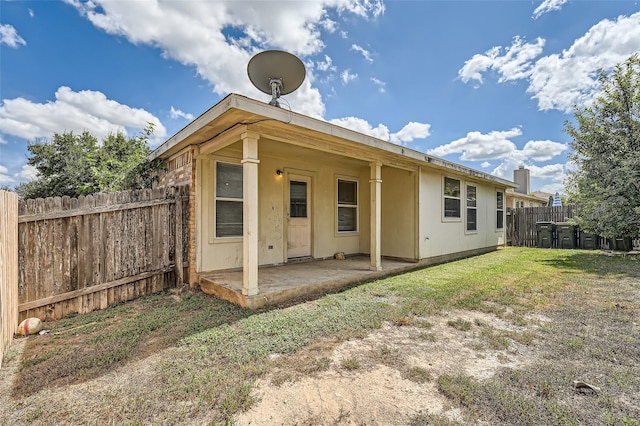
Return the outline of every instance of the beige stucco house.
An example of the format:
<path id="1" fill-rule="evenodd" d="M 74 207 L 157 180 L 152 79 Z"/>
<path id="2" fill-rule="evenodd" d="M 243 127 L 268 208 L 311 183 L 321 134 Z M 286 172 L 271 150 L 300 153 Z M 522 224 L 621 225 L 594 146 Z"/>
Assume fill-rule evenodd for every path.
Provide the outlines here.
<path id="1" fill-rule="evenodd" d="M 188 274 L 190 284 L 196 287 L 203 276 L 215 271 L 238 269 L 242 271 L 242 295 L 250 297 L 260 294 L 259 267 L 283 264 L 302 258 L 320 259 L 331 258 L 337 253 L 368 255 L 370 270 L 382 270 L 382 258 L 403 259 L 418 263 L 432 263 L 487 252 L 505 243 L 505 190 L 515 187 L 514 183 L 316 119 L 231 93 L 157 148 L 150 157 L 165 159 L 167 171 L 160 179 L 160 186 L 187 184 L 191 185 L 190 238 Z"/>
<path id="2" fill-rule="evenodd" d="M 507 190 L 506 195 L 506 207 L 511 208 L 534 207 L 544 207 L 548 205 L 548 198 L 539 197 L 531 194 L 522 194 L 511 190 Z"/>

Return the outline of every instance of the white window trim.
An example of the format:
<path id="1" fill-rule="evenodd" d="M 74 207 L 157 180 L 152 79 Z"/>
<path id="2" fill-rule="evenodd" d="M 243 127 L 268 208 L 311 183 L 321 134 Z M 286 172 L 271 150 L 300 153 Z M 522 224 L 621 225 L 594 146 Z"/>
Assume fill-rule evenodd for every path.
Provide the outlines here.
<path id="1" fill-rule="evenodd" d="M 462 222 L 463 218 L 462 209 L 462 188 L 463 182 L 461 178 L 444 175 L 441 180 L 442 190 L 441 195 L 442 205 L 441 214 L 443 222 Z M 453 199 L 457 199 L 460 203 L 460 215 L 457 217 L 449 217 L 445 216 L 445 198 Z M 459 182 L 460 190 L 460 196 L 458 197 L 451 196 L 445 195 L 445 190 L 446 186 L 445 181 L 447 179 L 457 180 Z"/>
<path id="2" fill-rule="evenodd" d="M 213 201 L 212 206 L 211 233 L 212 239 L 214 243 L 221 243 L 242 242 L 243 238 L 243 235 L 235 236 L 217 236 L 216 231 L 217 226 L 216 217 L 216 211 L 217 201 L 230 201 L 244 203 L 244 197 L 239 199 L 238 198 L 220 197 L 217 196 L 217 167 L 218 163 L 228 164 L 232 165 L 241 166 L 241 161 L 238 159 L 225 159 L 223 160 L 215 159 L 213 162 Z"/>
<path id="3" fill-rule="evenodd" d="M 355 177 L 336 175 L 335 180 L 335 236 L 348 236 L 359 235 L 360 231 L 360 191 L 359 179 Z M 339 224 L 339 220 L 338 216 L 340 207 L 353 208 L 356 210 L 355 216 L 356 218 L 356 229 L 352 231 L 342 231 L 338 230 Z M 339 198 L 339 180 L 356 183 L 356 205 L 346 204 L 341 204 L 338 202 Z"/>
<path id="4" fill-rule="evenodd" d="M 477 184 L 473 183 L 465 183 L 465 221 L 464 225 L 466 234 L 477 234 L 479 226 L 478 215 L 478 188 Z M 470 208 L 476 211 L 476 230 L 470 230 L 466 227 L 468 227 L 468 212 Z M 468 201 L 468 189 L 470 186 L 474 187 L 476 192 L 476 207 L 471 207 L 467 205 Z"/>

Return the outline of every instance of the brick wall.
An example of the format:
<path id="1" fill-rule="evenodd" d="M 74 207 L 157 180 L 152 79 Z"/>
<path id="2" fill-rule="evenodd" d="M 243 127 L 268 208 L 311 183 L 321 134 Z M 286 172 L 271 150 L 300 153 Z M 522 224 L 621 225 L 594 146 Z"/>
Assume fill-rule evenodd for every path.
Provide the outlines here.
<path id="1" fill-rule="evenodd" d="M 186 185 L 191 184 L 193 173 L 193 150 L 189 147 L 165 161 L 165 170 L 160 175 L 158 183 L 158 187 L 164 187 Z"/>
<path id="2" fill-rule="evenodd" d="M 165 161 L 165 170 L 160 174 L 158 182 L 158 187 L 164 187 L 190 185 L 189 195 L 188 230 L 188 263 L 187 272 L 185 278 L 193 289 L 199 284 L 199 279 L 196 269 L 196 203 L 197 203 L 195 190 L 196 162 L 194 158 L 194 151 L 190 146 Z"/>

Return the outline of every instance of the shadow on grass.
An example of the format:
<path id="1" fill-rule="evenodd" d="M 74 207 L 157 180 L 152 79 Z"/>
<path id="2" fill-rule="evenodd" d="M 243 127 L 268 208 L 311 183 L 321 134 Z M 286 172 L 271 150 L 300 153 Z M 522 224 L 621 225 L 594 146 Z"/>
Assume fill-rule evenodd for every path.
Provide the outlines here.
<path id="1" fill-rule="evenodd" d="M 57 321 L 44 324 L 51 332 L 45 335 L 30 336 L 25 346 L 21 362 L 11 392 L 13 397 L 25 397 L 43 389 L 79 383 L 100 377 L 116 369 L 177 344 L 184 338 L 211 328 L 232 323 L 260 312 L 245 309 L 199 292 L 188 292 L 178 297 L 164 292 L 111 306 L 105 310 L 83 315 L 76 315 Z"/>
<path id="2" fill-rule="evenodd" d="M 587 273 L 602 277 L 617 276 L 636 278 L 640 278 L 640 257 L 624 253 L 614 253 L 598 251 L 571 250 L 549 249 L 539 249 L 542 250 L 551 250 L 565 252 L 560 256 L 554 256 L 553 259 L 547 259 L 539 260 L 540 263 L 545 264 L 552 267 L 570 271 Z"/>

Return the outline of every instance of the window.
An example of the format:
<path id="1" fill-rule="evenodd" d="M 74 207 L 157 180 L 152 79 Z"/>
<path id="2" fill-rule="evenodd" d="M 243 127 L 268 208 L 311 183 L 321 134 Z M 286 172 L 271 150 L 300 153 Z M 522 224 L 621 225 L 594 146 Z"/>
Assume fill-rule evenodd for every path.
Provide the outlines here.
<path id="1" fill-rule="evenodd" d="M 460 180 L 456 179 L 445 177 L 444 180 L 444 218 L 461 218 Z"/>
<path id="2" fill-rule="evenodd" d="M 337 203 L 338 209 L 338 232 L 356 232 L 358 229 L 357 225 L 358 213 L 358 192 L 357 182 L 348 180 L 338 179 Z"/>
<path id="3" fill-rule="evenodd" d="M 290 184 L 290 217 L 295 218 L 307 218 L 307 182 L 291 181 Z"/>
<path id="4" fill-rule="evenodd" d="M 215 237 L 238 237 L 243 235 L 243 169 L 240 165 L 218 162 L 216 164 L 215 207 Z"/>
<path id="5" fill-rule="evenodd" d="M 499 229 L 503 229 L 504 227 L 504 193 L 499 191 L 496 193 L 497 197 L 496 199 L 497 203 L 497 215 L 496 228 Z"/>
<path id="6" fill-rule="evenodd" d="M 477 186 L 467 185 L 467 189 L 466 194 L 467 194 L 466 209 L 466 231 L 477 231 L 477 202 L 476 198 L 477 190 Z"/>

